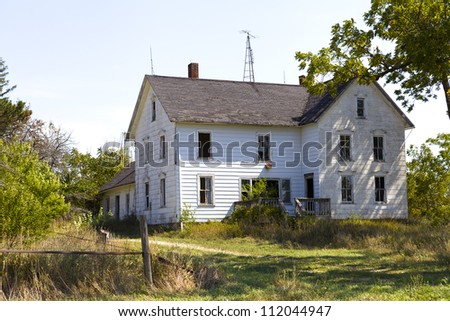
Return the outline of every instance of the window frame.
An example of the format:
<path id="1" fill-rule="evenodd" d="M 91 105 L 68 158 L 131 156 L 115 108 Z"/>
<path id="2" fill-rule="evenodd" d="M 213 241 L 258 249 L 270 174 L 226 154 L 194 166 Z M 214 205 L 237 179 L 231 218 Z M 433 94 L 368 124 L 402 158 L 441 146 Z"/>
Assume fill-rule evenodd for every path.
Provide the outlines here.
<path id="1" fill-rule="evenodd" d="M 215 205 L 214 192 L 214 176 L 209 174 L 200 174 L 202 175 L 198 175 L 198 206 L 204 207 L 213 206 Z M 206 179 L 210 179 L 210 189 L 207 189 L 207 184 Z M 205 188 L 203 190 L 202 187 L 202 179 L 206 180 L 205 181 L 204 184 Z M 202 193 L 204 193 L 204 197 L 205 201 L 203 204 L 202 201 Z M 209 196 L 208 198 L 208 194 L 209 192 Z M 211 202 L 207 202 L 208 200 Z"/>
<path id="2" fill-rule="evenodd" d="M 342 175 L 341 178 L 341 203 L 344 204 L 354 204 L 354 191 L 353 186 L 354 186 L 353 182 L 354 180 L 352 175 Z M 345 181 L 345 185 L 344 187 L 344 183 Z"/>
<path id="3" fill-rule="evenodd" d="M 388 203 L 387 202 L 387 196 L 386 181 L 385 176 L 374 176 L 375 198 L 375 203 L 384 204 Z M 382 187 L 379 186 L 381 181 L 382 178 Z M 381 199 L 383 200 L 380 200 L 380 195 L 382 195 Z"/>
<path id="4" fill-rule="evenodd" d="M 166 200 L 167 202 L 166 195 L 166 179 L 165 177 L 161 177 L 160 180 L 160 208 L 165 208 L 166 206 Z"/>
<path id="5" fill-rule="evenodd" d="M 198 131 L 197 134 L 198 145 L 197 148 L 197 159 L 204 160 L 209 160 L 213 158 L 212 152 L 211 147 L 212 149 L 212 133 L 209 131 Z M 209 141 L 205 141 L 203 142 L 200 138 L 201 135 L 209 135 Z M 206 149 L 207 149 L 206 154 L 207 155 L 203 155 Z M 205 146 L 203 145 L 207 144 L 210 146 Z"/>
<path id="6" fill-rule="evenodd" d="M 157 121 L 156 120 L 156 100 L 154 99 L 152 99 L 152 107 L 151 122 Z"/>
<path id="7" fill-rule="evenodd" d="M 271 160 L 271 133 L 258 133 L 257 136 L 257 145 L 258 161 L 261 162 L 270 162 Z"/>
<path id="8" fill-rule="evenodd" d="M 161 160 L 166 159 L 167 155 L 167 148 L 166 139 L 165 135 L 160 135 L 160 158 Z"/>
<path id="9" fill-rule="evenodd" d="M 144 157 L 145 162 L 143 163 L 147 164 L 151 162 L 151 156 L 153 153 L 153 143 L 150 141 L 145 141 L 144 148 L 145 152 Z"/>
<path id="10" fill-rule="evenodd" d="M 374 135 L 373 138 L 373 160 L 376 162 L 385 162 L 385 141 L 384 136 L 378 135 Z M 376 141 L 381 139 L 381 146 L 380 148 L 379 143 L 377 147 Z M 381 159 L 380 157 L 381 155 Z"/>
<path id="11" fill-rule="evenodd" d="M 352 161 L 352 135 L 350 134 L 340 134 L 339 137 L 339 156 L 341 161 Z M 346 138 L 343 141 L 343 137 L 348 137 L 348 143 Z M 347 151 L 348 149 L 348 152 L 344 152 L 342 151 Z"/>
<path id="12" fill-rule="evenodd" d="M 361 97 L 358 97 L 357 99 L 356 108 L 356 112 L 357 118 L 361 119 L 365 119 L 366 118 L 365 107 L 365 99 Z M 363 113 L 361 114 L 360 115 L 360 110 Z M 361 106 L 360 104 L 361 102 Z"/>
<path id="13" fill-rule="evenodd" d="M 147 181 L 145 183 L 144 181 L 144 186 L 145 204 L 145 208 L 146 210 L 150 210 L 151 209 L 150 192 L 150 183 L 151 182 Z"/>

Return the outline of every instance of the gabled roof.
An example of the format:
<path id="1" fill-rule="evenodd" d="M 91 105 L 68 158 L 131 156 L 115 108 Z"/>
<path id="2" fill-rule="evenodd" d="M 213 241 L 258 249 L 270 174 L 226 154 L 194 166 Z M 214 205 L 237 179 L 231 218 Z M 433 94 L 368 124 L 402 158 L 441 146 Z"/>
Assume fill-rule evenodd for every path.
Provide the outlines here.
<path id="1" fill-rule="evenodd" d="M 128 132 L 133 134 L 134 124 L 145 92 L 150 86 L 163 107 L 171 122 L 186 123 L 209 123 L 272 126 L 300 126 L 318 121 L 323 114 L 355 80 L 350 81 L 338 87 L 336 97 L 328 93 L 322 96 L 310 95 L 304 86 L 292 85 L 204 79 L 158 76 L 152 76 L 146 75 L 144 79 Z M 381 87 L 376 83 L 377 87 L 393 106 L 406 123 L 405 128 L 415 127 L 412 123 Z"/>
<path id="2" fill-rule="evenodd" d="M 304 87 L 297 85 L 289 85 L 232 81 L 152 76 L 146 76 L 152 87 L 158 99 L 172 122 L 190 122 L 259 125 L 298 126 L 298 122 L 293 119 L 302 115 L 306 107 L 309 95 Z"/>
<path id="3" fill-rule="evenodd" d="M 124 168 L 118 173 L 110 180 L 104 185 L 100 188 L 100 193 L 102 193 L 108 190 L 118 187 L 135 183 L 135 162 L 131 162 L 128 166 Z"/>

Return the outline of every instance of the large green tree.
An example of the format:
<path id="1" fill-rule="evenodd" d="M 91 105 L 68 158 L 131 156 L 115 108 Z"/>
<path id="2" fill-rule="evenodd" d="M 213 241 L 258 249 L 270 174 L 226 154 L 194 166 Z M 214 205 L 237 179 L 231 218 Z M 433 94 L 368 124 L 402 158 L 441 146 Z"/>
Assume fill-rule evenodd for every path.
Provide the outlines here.
<path id="1" fill-rule="evenodd" d="M 69 208 L 62 194 L 62 185 L 59 179 L 46 162 L 39 161 L 37 153 L 33 151 L 29 144 L 14 141 L 6 144 L 0 138 L 0 239 L 4 240 L 9 246 L 13 246 L 19 239 L 39 236 L 46 232 L 50 223 L 54 218 L 67 212 Z"/>
<path id="2" fill-rule="evenodd" d="M 307 74 L 303 83 L 312 93 L 322 94 L 326 91 L 335 92 L 338 85 L 356 77 L 363 85 L 383 78 L 388 83 L 396 84 L 400 87 L 396 91 L 397 98 L 409 111 L 413 108 L 415 100 L 427 101 L 431 98 L 436 98 L 436 89 L 442 89 L 445 94 L 448 112 L 450 118 L 450 4 L 448 0 L 372 0 L 370 10 L 364 14 L 365 29 L 358 28 L 354 19 L 332 26 L 332 36 L 329 46 L 321 49 L 318 53 L 304 52 L 297 52 L 296 56 L 300 69 L 307 69 Z"/>
<path id="3" fill-rule="evenodd" d="M 450 134 L 439 134 L 436 138 L 428 139 L 427 142 L 419 147 L 411 147 L 408 151 L 411 161 L 407 163 L 408 200 L 411 217 L 416 218 L 426 219 L 436 223 L 446 223 L 450 222 Z"/>

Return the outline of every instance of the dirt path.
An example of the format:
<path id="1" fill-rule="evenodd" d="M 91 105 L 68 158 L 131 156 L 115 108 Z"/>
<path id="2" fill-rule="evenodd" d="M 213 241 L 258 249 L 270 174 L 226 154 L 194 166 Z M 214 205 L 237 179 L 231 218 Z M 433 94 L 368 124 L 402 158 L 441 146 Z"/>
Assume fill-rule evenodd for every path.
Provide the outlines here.
<path id="1" fill-rule="evenodd" d="M 164 241 L 150 240 L 150 244 L 164 246 L 169 247 L 173 247 L 189 249 L 202 251 L 206 252 L 222 254 L 240 256 L 251 257 L 249 256 L 254 257 L 254 255 L 252 255 L 245 253 L 216 249 L 206 247 L 194 244 L 185 243 L 173 242 Z"/>

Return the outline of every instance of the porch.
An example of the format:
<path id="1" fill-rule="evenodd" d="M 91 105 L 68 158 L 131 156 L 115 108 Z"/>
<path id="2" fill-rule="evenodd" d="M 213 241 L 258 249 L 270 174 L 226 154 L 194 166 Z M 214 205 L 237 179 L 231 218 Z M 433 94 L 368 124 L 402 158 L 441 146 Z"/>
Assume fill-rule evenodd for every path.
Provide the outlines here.
<path id="1" fill-rule="evenodd" d="M 331 218 L 331 213 L 330 198 L 295 198 L 295 215 L 298 217 L 311 216 L 315 216 L 321 218 L 327 219 Z"/>

